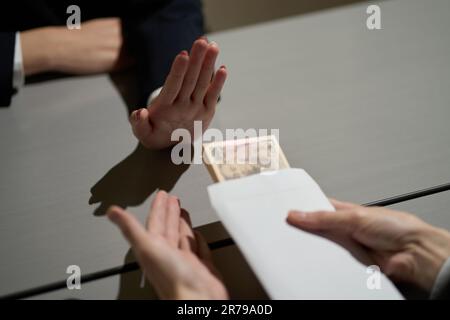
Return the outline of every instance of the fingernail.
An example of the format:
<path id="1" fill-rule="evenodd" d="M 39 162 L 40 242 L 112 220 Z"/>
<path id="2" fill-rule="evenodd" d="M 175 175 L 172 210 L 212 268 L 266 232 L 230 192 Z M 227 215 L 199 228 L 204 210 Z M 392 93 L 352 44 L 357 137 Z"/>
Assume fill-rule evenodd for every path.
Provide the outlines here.
<path id="1" fill-rule="evenodd" d="M 179 197 L 172 195 L 171 197 L 175 200 L 176 200 L 179 207 L 181 207 L 181 205 Z"/>
<path id="2" fill-rule="evenodd" d="M 130 116 L 130 121 L 135 121 L 136 119 L 136 113 L 137 111 L 136 110 L 132 112 Z"/>
<path id="3" fill-rule="evenodd" d="M 136 112 L 136 120 L 140 120 L 141 116 L 140 114 L 141 114 L 142 109 L 138 109 Z"/>
<path id="4" fill-rule="evenodd" d="M 215 41 L 211 41 L 209 44 L 209 45 L 214 47 L 218 47 L 218 45 Z"/>
<path id="5" fill-rule="evenodd" d="M 185 50 L 182 50 L 180 53 L 180 55 L 185 56 L 189 55 L 187 54 L 189 53 Z"/>
<path id="6" fill-rule="evenodd" d="M 227 66 L 223 65 L 219 68 L 221 69 L 225 69 L 226 71 L 226 67 Z"/>
<path id="7" fill-rule="evenodd" d="M 204 35 L 200 36 L 198 39 L 200 40 L 204 40 L 208 42 L 208 38 Z"/>
<path id="8" fill-rule="evenodd" d="M 308 214 L 307 212 L 299 211 L 290 211 L 290 214 L 295 216 L 295 217 L 303 220 L 308 218 Z"/>

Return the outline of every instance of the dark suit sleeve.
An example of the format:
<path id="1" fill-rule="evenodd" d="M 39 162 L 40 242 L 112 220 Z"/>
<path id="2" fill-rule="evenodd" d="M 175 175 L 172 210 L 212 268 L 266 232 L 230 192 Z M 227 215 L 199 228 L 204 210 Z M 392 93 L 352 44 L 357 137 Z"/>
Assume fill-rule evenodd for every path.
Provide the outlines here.
<path id="1" fill-rule="evenodd" d="M 178 53 L 182 50 L 189 50 L 193 42 L 204 33 L 202 9 L 200 0 L 172 0 L 170 1 L 164 1 L 164 5 L 144 19 L 136 28 L 136 32 L 132 46 L 138 65 L 138 83 L 139 99 L 140 107 L 145 105 L 150 94 L 156 89 L 162 86 L 169 71 L 173 60 Z"/>
<path id="2" fill-rule="evenodd" d="M 0 32 L 0 107 L 5 107 L 10 105 L 11 101 L 11 97 L 14 93 L 12 80 L 13 76 L 14 51 L 15 45 L 15 32 Z"/>

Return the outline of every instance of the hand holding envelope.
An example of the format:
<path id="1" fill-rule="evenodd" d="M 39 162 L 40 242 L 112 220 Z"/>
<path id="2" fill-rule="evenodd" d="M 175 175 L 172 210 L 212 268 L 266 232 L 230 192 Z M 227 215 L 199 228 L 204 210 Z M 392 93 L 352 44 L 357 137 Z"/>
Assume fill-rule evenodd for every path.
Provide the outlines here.
<path id="1" fill-rule="evenodd" d="M 391 279 L 415 285 L 430 293 L 432 298 L 446 298 L 450 266 L 450 233 L 445 230 L 431 226 L 413 215 L 384 208 L 369 208 L 327 199 L 317 183 L 302 169 L 290 169 L 281 152 L 270 158 L 278 165 L 277 170 L 269 170 L 275 163 L 238 164 L 241 168 L 233 168 L 233 164 L 228 164 L 224 167 L 211 164 L 210 170 L 220 182 L 207 187 L 212 205 L 271 298 L 276 299 L 402 299 L 401 295 L 387 277 L 380 272 L 385 272 Z M 161 191 L 152 204 L 146 229 L 129 213 L 117 207 L 110 208 L 108 216 L 118 225 L 130 243 L 146 276 L 155 288 L 161 298 L 178 299 L 228 299 L 227 290 L 213 264 L 208 247 L 198 232 L 194 231 L 185 212 L 180 208 L 178 199 Z M 245 150 L 258 139 L 222 142 L 209 147 L 220 150 L 223 146 Z M 271 137 L 264 137 L 265 146 L 260 150 L 279 150 L 278 142 Z M 205 155 L 215 156 L 207 146 Z M 227 172 L 214 172 L 223 169 Z"/>
<path id="2" fill-rule="evenodd" d="M 271 298 L 278 299 L 400 299 L 401 295 L 387 278 L 380 274 L 381 290 L 370 290 L 367 286 L 368 273 L 366 267 L 349 254 L 344 248 L 319 236 L 295 229 L 286 222 L 287 213 L 293 209 L 304 211 L 326 210 L 334 212 L 334 208 L 316 182 L 303 169 L 290 169 L 286 161 L 280 161 L 282 170 L 270 171 L 260 170 L 257 165 L 250 166 L 243 164 L 212 164 L 211 150 L 226 146 L 227 142 L 221 142 L 214 145 L 206 145 L 204 155 L 208 157 L 209 169 L 215 180 L 222 181 L 207 187 L 211 203 L 224 225 L 239 247 Z M 279 150 L 279 157 L 285 159 L 280 147 L 273 138 L 262 137 L 263 140 L 269 140 L 272 148 Z M 232 141 L 237 145 L 241 145 L 249 139 Z M 239 177 L 239 173 L 251 173 L 247 176 Z M 364 259 L 364 252 L 359 252 L 360 258 Z M 253 143 L 259 142 L 253 139 Z"/>

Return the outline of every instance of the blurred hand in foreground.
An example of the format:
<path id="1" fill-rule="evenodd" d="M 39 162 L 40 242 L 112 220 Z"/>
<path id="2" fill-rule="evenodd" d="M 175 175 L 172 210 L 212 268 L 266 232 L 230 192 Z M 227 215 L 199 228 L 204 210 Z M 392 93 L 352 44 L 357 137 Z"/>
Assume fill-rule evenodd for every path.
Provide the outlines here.
<path id="1" fill-rule="evenodd" d="M 228 299 L 228 293 L 213 264 L 208 246 L 202 236 L 192 229 L 187 212 L 180 208 L 178 199 L 174 196 L 168 194 L 161 190 L 157 195 L 151 206 L 146 228 L 140 224 L 133 215 L 118 207 L 111 207 L 108 211 L 108 216 L 121 230 L 123 234 L 130 244 L 143 272 L 154 287 L 159 297 L 163 299 Z"/>

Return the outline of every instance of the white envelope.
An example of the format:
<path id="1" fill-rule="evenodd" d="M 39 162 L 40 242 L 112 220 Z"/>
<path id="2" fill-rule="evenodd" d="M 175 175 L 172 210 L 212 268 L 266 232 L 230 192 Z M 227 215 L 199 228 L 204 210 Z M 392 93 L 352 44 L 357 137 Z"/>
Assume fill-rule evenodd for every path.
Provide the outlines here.
<path id="1" fill-rule="evenodd" d="M 287 224 L 286 219 L 288 211 L 292 209 L 311 211 L 324 209 L 335 210 L 316 182 L 303 169 L 286 169 L 279 171 L 259 174 L 215 184 L 208 187 L 209 197 L 213 207 L 224 225 L 238 246 L 268 294 L 273 299 L 402 299 L 401 295 L 388 278 L 381 274 L 378 290 L 376 278 L 368 271 L 367 267 L 354 258 L 347 250 L 327 239 L 297 229 Z M 373 284 L 368 286 L 368 281 Z"/>

